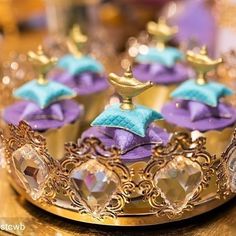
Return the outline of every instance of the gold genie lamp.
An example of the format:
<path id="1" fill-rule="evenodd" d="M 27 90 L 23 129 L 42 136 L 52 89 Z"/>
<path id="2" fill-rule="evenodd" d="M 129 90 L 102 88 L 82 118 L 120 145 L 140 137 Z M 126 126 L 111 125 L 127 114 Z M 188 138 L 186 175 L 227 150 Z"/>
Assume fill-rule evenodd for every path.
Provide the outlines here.
<path id="1" fill-rule="evenodd" d="M 75 56 L 79 58 L 84 55 L 83 54 L 81 51 L 81 50 L 87 42 L 88 40 L 87 36 L 82 33 L 79 25 L 74 25 L 71 30 L 69 36 L 69 38 L 67 40 L 67 44 L 69 52 Z"/>
<path id="2" fill-rule="evenodd" d="M 124 74 L 124 76 L 119 76 L 113 73 L 112 72 L 109 76 L 109 80 L 110 82 L 114 87 L 118 94 L 122 97 L 121 108 L 125 110 L 130 110 L 134 109 L 134 105 L 132 101 L 133 97 L 137 96 L 149 88 L 153 87 L 153 82 L 149 82 L 143 83 L 134 78 L 132 73 L 131 66 L 129 66 L 127 70 Z"/>
<path id="3" fill-rule="evenodd" d="M 206 75 L 208 72 L 213 70 L 217 68 L 217 66 L 223 62 L 222 58 L 215 59 L 215 60 L 210 58 L 208 55 L 207 49 L 204 45 L 200 50 L 199 53 L 195 53 L 192 51 L 188 51 L 186 57 L 188 62 L 196 72 L 197 74 L 196 82 L 201 85 L 206 83 Z"/>
<path id="4" fill-rule="evenodd" d="M 158 22 L 156 22 L 152 21 L 147 24 L 147 32 L 151 35 L 155 37 L 153 38 L 157 41 L 156 46 L 159 49 L 164 49 L 165 47 L 166 42 L 168 42 L 178 31 L 178 27 L 171 27 L 167 24 L 165 19 L 163 18 L 159 18 Z"/>
<path id="5" fill-rule="evenodd" d="M 135 62 L 134 73 L 138 80 L 142 81 L 151 80 L 154 85 L 151 89 L 141 95 L 137 97 L 137 101 L 141 104 L 146 105 L 155 109 L 160 110 L 164 103 L 170 99 L 170 93 L 182 82 L 188 79 L 189 75 L 189 71 L 188 67 L 184 64 L 184 55 L 178 48 L 169 46 L 168 43 L 178 31 L 177 27 L 168 25 L 168 24 L 164 18 L 160 18 L 157 22 L 152 21 L 147 23 L 146 30 L 147 28 L 147 33 L 152 37 L 150 44 L 143 45 L 142 48 L 138 49 L 138 53 L 134 60 Z"/>
<path id="6" fill-rule="evenodd" d="M 49 57 L 45 54 L 41 45 L 39 45 L 37 50 L 36 52 L 30 51 L 28 53 L 28 59 L 32 64 L 34 68 L 39 74 L 37 78 L 37 80 L 39 84 L 43 84 L 47 83 L 47 79 L 46 76 L 49 71 L 54 67 L 58 60 L 56 57 Z"/>
<path id="7" fill-rule="evenodd" d="M 73 89 L 76 93 L 75 100 L 80 104 L 84 106 L 85 113 L 83 121 L 83 127 L 88 127 L 88 125 L 96 116 L 103 108 L 107 102 L 111 94 L 105 75 L 105 69 L 101 62 L 95 58 L 86 51 L 86 45 L 88 41 L 88 37 L 82 32 L 79 25 L 74 25 L 71 30 L 66 41 L 68 50 L 68 54 L 67 54 L 60 58 L 57 65 L 58 73 L 55 73 L 54 79 L 59 82 L 63 83 Z"/>

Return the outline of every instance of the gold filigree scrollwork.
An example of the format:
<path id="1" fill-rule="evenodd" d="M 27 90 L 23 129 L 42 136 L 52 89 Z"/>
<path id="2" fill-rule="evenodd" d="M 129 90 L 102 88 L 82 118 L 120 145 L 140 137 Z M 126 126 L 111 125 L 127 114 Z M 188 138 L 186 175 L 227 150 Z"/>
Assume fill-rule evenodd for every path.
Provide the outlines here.
<path id="1" fill-rule="evenodd" d="M 153 154 L 151 159 L 143 171 L 142 176 L 143 180 L 138 185 L 139 190 L 149 202 L 153 210 L 157 216 L 166 216 L 170 218 L 181 216 L 184 211 L 192 210 L 196 202 L 200 200 L 200 193 L 207 187 L 214 172 L 214 168 L 213 166 L 216 160 L 216 156 L 212 156 L 205 150 L 205 138 L 201 137 L 194 141 L 190 137 L 187 133 L 178 133 L 173 135 L 170 142 L 165 146 L 160 145 L 155 147 L 153 150 Z M 196 184 L 188 187 L 192 188 L 190 192 L 186 192 L 186 196 L 180 205 L 172 201 L 171 196 L 164 192 L 161 186 L 162 177 L 165 178 L 166 183 L 170 186 L 173 184 L 173 189 L 176 189 L 175 182 L 179 175 L 186 175 L 187 168 L 191 168 L 196 174 L 197 178 L 195 178 Z M 183 170 L 180 174 L 181 167 Z"/>
<path id="2" fill-rule="evenodd" d="M 216 168 L 217 177 L 218 193 L 221 196 L 225 198 L 231 194 L 232 192 L 236 193 L 236 130 L 235 128 L 234 133 L 232 139 L 229 145 L 223 153 L 220 159 Z"/>
<path id="3" fill-rule="evenodd" d="M 120 158 L 121 152 L 116 147 L 108 148 L 103 145 L 101 141 L 96 138 L 86 138 L 76 143 L 69 143 L 65 145 L 65 157 L 59 161 L 52 158 L 48 152 L 45 138 L 33 131 L 27 123 L 22 122 L 17 126 L 10 125 L 10 137 L 3 140 L 9 172 L 14 178 L 17 172 L 16 167 L 12 163 L 12 158 L 19 154 L 18 158 L 33 156 L 35 160 L 39 160 L 38 165 L 43 163 L 49 171 L 47 178 L 42 185 L 42 191 L 39 198 L 36 199 L 40 204 L 47 203 L 58 206 L 62 201 L 72 205 L 67 208 L 80 214 L 90 215 L 100 220 L 107 218 L 126 215 L 126 204 L 133 200 L 133 196 L 137 194 L 141 195 L 146 204 L 150 205 L 147 213 L 163 217 L 175 218 L 181 216 L 183 212 L 192 210 L 199 202 L 204 201 L 204 189 L 207 188 L 216 169 L 218 192 L 214 197 L 223 196 L 228 196 L 232 191 L 231 187 L 235 171 L 232 172 L 234 156 L 236 144 L 236 130 L 229 146 L 223 154 L 222 159 L 218 160 L 215 156 L 211 156 L 206 150 L 205 146 L 206 142 L 205 138 L 201 137 L 193 141 L 187 133 L 178 133 L 173 135 L 169 143 L 165 146 L 160 145 L 153 148 L 152 156 L 148 163 L 144 165 L 144 169 L 138 169 L 134 174 L 130 165 L 125 165 Z M 173 190 L 181 191 L 182 197 L 176 202 L 178 194 L 170 196 L 166 189 L 175 186 L 169 192 Z M 141 181 L 136 184 L 133 177 L 139 174 Z M 95 189 L 88 185 L 92 182 L 92 186 L 98 184 Z M 98 187 L 105 183 L 101 191 Z M 29 195 L 35 200 L 29 193 L 26 188 L 27 195 Z M 87 176 L 87 183 L 83 182 Z M 37 169 L 37 165 L 32 167 Z M 191 181 L 187 181 L 190 176 Z M 102 195 L 106 195 L 104 199 Z M 16 152 L 23 150 L 23 152 Z"/>
<path id="4" fill-rule="evenodd" d="M 12 172 L 17 172 L 14 166 L 13 161 L 13 156 L 14 152 L 20 149 L 25 146 L 29 145 L 35 151 L 36 151 L 39 156 L 41 161 L 45 164 L 48 169 L 48 176 L 45 182 L 43 187 L 41 196 L 36 200 L 42 203 L 47 203 L 52 204 L 55 200 L 56 195 L 60 188 L 57 181 L 55 181 L 58 169 L 58 164 L 49 154 L 46 146 L 46 142 L 45 138 L 36 132 L 32 130 L 32 129 L 25 121 L 21 121 L 18 126 L 9 125 L 9 138 L 2 137 L 3 147 L 4 145 L 5 156 L 7 163 L 8 172 L 12 175 Z M 25 188 L 25 182 L 24 184 L 20 178 L 19 180 Z"/>
<path id="5" fill-rule="evenodd" d="M 106 148 L 98 138 L 86 138 L 81 140 L 78 145 L 70 143 L 66 145 L 66 149 L 65 158 L 60 161 L 61 174 L 60 179 L 64 179 L 64 189 L 67 195 L 70 199 L 73 207 L 75 207 L 78 212 L 82 214 L 84 213 L 93 215 L 95 217 L 100 219 L 108 217 L 115 217 L 117 213 L 121 213 L 125 203 L 129 201 L 129 197 L 135 189 L 135 184 L 131 181 L 132 177 L 132 171 L 120 161 L 120 151 L 116 148 Z M 97 171 L 103 171 L 107 176 L 113 180 L 116 185 L 114 192 L 112 192 L 111 196 L 107 197 L 107 201 L 104 205 L 98 212 L 94 210 L 82 196 L 84 190 L 74 187 L 71 176 L 74 171 L 79 170 L 80 174 L 85 172 L 87 167 L 94 170 L 94 176 Z"/>

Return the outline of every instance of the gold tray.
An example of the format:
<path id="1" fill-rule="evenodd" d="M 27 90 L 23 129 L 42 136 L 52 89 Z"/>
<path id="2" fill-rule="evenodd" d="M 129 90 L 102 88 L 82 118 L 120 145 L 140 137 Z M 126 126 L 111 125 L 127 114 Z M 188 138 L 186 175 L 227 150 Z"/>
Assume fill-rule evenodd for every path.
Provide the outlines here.
<path id="1" fill-rule="evenodd" d="M 146 226 L 157 225 L 175 222 L 180 221 L 194 217 L 210 211 L 222 205 L 227 202 L 235 196 L 234 194 L 229 195 L 226 199 L 216 199 L 215 195 L 209 194 L 209 197 L 204 199 L 196 205 L 194 210 L 188 212 L 184 212 L 184 214 L 179 218 L 170 219 L 167 217 L 158 217 L 152 214 L 141 214 L 135 217 L 129 215 L 120 217 L 115 220 L 115 226 L 129 227 L 130 226 Z M 47 204 L 42 205 L 32 200 L 29 196 L 25 194 L 25 190 L 18 185 L 14 183 L 13 179 L 10 177 L 10 182 L 12 187 L 25 199 L 34 205 L 46 211 L 55 215 L 75 221 L 86 223 L 90 223 L 98 225 L 114 226 L 114 219 L 109 220 L 109 219 L 103 220 L 98 220 L 88 215 L 82 215 L 75 211 L 70 210 L 62 207 L 51 205 L 45 205 Z"/>

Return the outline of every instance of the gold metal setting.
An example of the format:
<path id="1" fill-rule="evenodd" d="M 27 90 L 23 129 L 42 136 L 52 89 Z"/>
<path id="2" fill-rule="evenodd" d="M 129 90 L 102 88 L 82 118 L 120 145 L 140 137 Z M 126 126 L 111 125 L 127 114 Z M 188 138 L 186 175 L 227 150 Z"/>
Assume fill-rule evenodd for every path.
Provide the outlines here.
<path id="1" fill-rule="evenodd" d="M 224 152 L 220 161 L 218 164 L 217 171 L 217 177 L 219 189 L 219 191 L 222 196 L 222 197 L 227 198 L 230 194 L 235 193 L 236 193 L 236 131 L 235 129 L 233 136 L 233 137 L 229 145 Z"/>
<path id="2" fill-rule="evenodd" d="M 128 169 L 125 165 L 123 165 L 119 157 L 120 153 L 116 148 L 107 148 L 96 138 L 85 139 L 80 145 L 73 143 L 65 144 L 65 157 L 60 161 L 52 158 L 49 154 L 46 147 L 46 139 L 42 136 L 33 131 L 29 125 L 23 121 L 21 121 L 18 127 L 9 124 L 10 138 L 8 139 L 3 139 L 3 145 L 5 146 L 6 154 L 6 158 L 8 165 L 8 169 L 10 173 L 15 170 L 12 161 L 14 153 L 26 145 L 30 145 L 40 156 L 41 160 L 46 164 L 49 170 L 49 178 L 45 181 L 42 194 L 38 199 L 33 199 L 43 204 L 45 203 L 54 204 L 60 197 L 60 193 L 70 199 L 72 207 L 82 214 L 92 214 L 95 216 L 92 211 L 85 202 L 83 202 L 80 196 L 72 186 L 69 177 L 72 171 L 79 167 L 83 164 L 91 160 L 95 160 L 98 165 L 102 165 L 106 169 L 114 173 L 119 183 L 116 191 L 104 207 L 101 212 L 95 212 L 97 217 L 102 218 L 110 216 L 111 217 L 115 217 L 117 213 L 123 209 L 125 203 L 129 201 L 128 199 L 135 187 L 134 183 L 131 181 L 132 177 L 132 170 Z"/>
<path id="3" fill-rule="evenodd" d="M 189 63 L 197 73 L 197 77 L 196 82 L 200 85 L 207 83 L 207 79 L 206 74 L 210 71 L 215 70 L 219 64 L 223 62 L 222 58 L 219 58 L 214 60 L 209 57 L 208 52 L 206 46 L 204 46 L 200 49 L 199 53 L 195 53 L 194 51 L 188 51 L 186 57 L 186 58 Z"/>
<path id="4" fill-rule="evenodd" d="M 31 62 L 35 69 L 39 74 L 37 79 L 38 83 L 43 85 L 44 84 L 48 82 L 46 76 L 47 74 L 51 69 L 57 62 L 58 59 L 54 57 L 51 57 L 51 58 L 46 55 L 45 54 L 41 45 L 39 45 L 37 50 L 36 52 L 30 51 L 28 53 L 28 58 L 30 62 Z"/>
<path id="5" fill-rule="evenodd" d="M 12 185 L 32 203 L 42 208 L 59 215 L 84 222 L 109 225 L 140 225 L 157 224 L 161 222 L 175 221 L 195 214 L 194 210 L 207 201 L 213 201 L 215 206 L 219 205 L 224 199 L 232 198 L 232 191 L 229 184 L 232 179 L 228 170 L 228 164 L 236 146 L 236 131 L 231 143 L 223 155 L 221 161 L 206 151 L 206 139 L 201 137 L 193 141 L 187 133 L 177 133 L 173 135 L 169 143 L 165 146 L 158 145 L 153 148 L 152 157 L 148 160 L 131 164 L 123 161 L 120 157 L 120 151 L 116 148 L 107 148 L 97 138 L 88 138 L 80 140 L 78 144 L 72 143 L 65 144 L 65 154 L 63 159 L 59 160 L 54 159 L 48 152 L 45 138 L 31 129 L 23 120 L 18 127 L 9 124 L 9 138 L 2 138 L 5 151 L 8 171 L 11 178 Z M 34 199 L 18 174 L 13 162 L 13 157 L 26 147 L 30 147 L 37 154 L 40 159 L 47 167 L 49 173 L 43 184 L 41 195 Z M 174 189 L 180 190 L 181 199 L 185 199 L 182 204 L 174 205 L 170 195 L 162 189 L 163 179 Z M 90 182 L 95 187 L 95 195 L 89 187 Z M 22 155 L 21 160 L 29 159 L 29 155 Z M 184 186 L 184 189 L 178 189 L 176 179 L 180 181 L 179 187 Z M 98 186 L 102 186 L 101 191 L 97 191 Z M 62 208 L 66 215 L 60 214 Z M 212 191 L 210 199 L 208 191 Z M 215 208 L 209 204 L 209 209 Z M 102 182 L 98 181 L 101 176 Z"/>
<path id="6" fill-rule="evenodd" d="M 130 65 L 124 74 L 124 76 L 119 76 L 113 73 L 109 74 L 109 81 L 114 87 L 116 91 L 122 98 L 121 105 L 121 109 L 126 110 L 131 110 L 135 108 L 132 99 L 137 96 L 141 93 L 150 88 L 153 86 L 153 83 L 151 82 L 142 83 L 133 77 L 131 66 Z"/>
<path id="7" fill-rule="evenodd" d="M 210 180 L 214 172 L 213 164 L 216 160 L 216 156 L 211 156 L 205 149 L 205 139 L 201 137 L 193 142 L 190 137 L 188 133 L 178 133 L 172 137 L 170 143 L 166 146 L 159 146 L 155 147 L 153 151 L 153 155 L 143 172 L 143 176 L 144 180 L 140 183 L 140 187 L 145 197 L 149 202 L 156 214 L 159 216 L 167 215 L 169 218 L 181 216 L 185 210 L 186 211 L 193 210 L 194 206 L 200 199 L 200 193 L 207 187 Z M 184 159 L 185 160 L 190 161 L 200 166 L 201 166 L 202 177 L 200 183 L 194 187 L 194 189 L 190 198 L 181 208 L 181 210 L 176 209 L 172 207 L 165 195 L 162 191 L 155 186 L 155 174 L 164 168 L 171 162 L 177 158 L 182 158 L 182 163 Z M 160 195 L 163 200 L 160 203 Z"/>
<path id="8" fill-rule="evenodd" d="M 36 200 L 43 204 L 48 203 L 52 204 L 55 198 L 56 192 L 59 188 L 59 186 L 55 180 L 55 177 L 58 169 L 57 162 L 48 154 L 47 149 L 46 139 L 42 136 L 32 130 L 28 124 L 24 122 L 20 122 L 19 126 L 9 125 L 9 131 L 11 135 L 11 138 L 7 140 L 2 137 L 3 144 L 5 147 L 5 157 L 7 162 L 8 170 L 11 174 L 14 170 L 14 164 L 12 160 L 12 156 L 15 151 L 18 150 L 26 145 L 30 145 L 40 156 L 41 159 L 47 166 L 50 174 L 47 180 L 44 184 L 44 190 L 41 197 Z"/>
<path id="9" fill-rule="evenodd" d="M 135 186 L 133 182 L 131 181 L 132 177 L 132 172 L 124 165 L 122 163 L 120 159 L 120 151 L 115 148 L 106 148 L 98 139 L 94 138 L 87 138 L 79 145 L 73 143 L 65 145 L 66 151 L 65 159 L 60 163 L 61 169 L 60 179 L 64 180 L 63 188 L 66 192 L 70 199 L 73 205 L 77 209 L 79 213 L 84 214 L 90 214 L 101 219 L 108 217 L 116 217 L 117 213 L 121 212 L 124 207 L 125 203 L 129 202 L 129 198 L 133 191 Z M 81 198 L 80 194 L 75 191 L 69 180 L 69 176 L 73 170 L 75 170 L 82 165 L 87 162 L 91 161 L 92 160 L 95 162 L 92 164 L 103 166 L 106 170 L 111 171 L 114 173 L 118 181 L 118 185 L 116 190 L 104 207 L 100 212 L 93 212 L 85 202 Z"/>

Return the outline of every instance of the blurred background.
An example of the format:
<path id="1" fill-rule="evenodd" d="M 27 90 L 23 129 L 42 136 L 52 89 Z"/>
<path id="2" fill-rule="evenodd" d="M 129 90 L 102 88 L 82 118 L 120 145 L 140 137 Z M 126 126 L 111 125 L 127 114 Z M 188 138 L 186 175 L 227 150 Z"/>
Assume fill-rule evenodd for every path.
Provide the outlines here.
<path id="1" fill-rule="evenodd" d="M 139 36 L 148 21 L 152 19 L 156 19 L 161 15 L 166 17 L 170 24 L 176 24 L 180 26 L 180 30 L 174 42 L 179 43 L 186 47 L 204 43 L 210 47 L 211 51 L 223 49 L 226 50 L 233 45 L 229 42 L 234 42 L 234 37 L 225 28 L 234 28 L 236 24 L 235 14 L 236 8 L 236 1 L 232 0 L 178 0 L 174 1 L 166 0 L 33 0 L 0 0 L 0 29 L 1 59 L 4 60 L 10 51 L 24 52 L 30 48 L 34 48 L 38 43 L 44 41 L 51 51 L 56 44 L 63 40 L 63 36 L 66 36 L 73 24 L 78 23 L 89 36 L 91 42 L 97 42 L 94 46 L 97 50 L 101 50 L 102 46 L 106 45 L 106 51 L 103 53 L 119 53 L 125 50 L 127 43 L 132 43 L 132 38 L 128 40 L 130 36 Z M 221 32 L 219 32 L 219 26 L 224 28 Z M 227 42 L 223 41 L 227 38 Z"/>
<path id="2" fill-rule="evenodd" d="M 84 31 L 89 35 L 90 40 L 110 47 L 117 52 L 121 52 L 125 49 L 127 40 L 130 36 L 136 36 L 144 29 L 147 22 L 152 19 L 157 19 L 160 15 L 164 15 L 168 19 L 170 23 L 181 25 L 180 31 L 177 37 L 177 41 L 179 40 L 186 44 L 208 43 L 212 48 L 217 42 L 213 42 L 216 34 L 216 25 L 220 22 L 226 24 L 229 18 L 233 25 L 233 8 L 236 8 L 235 0 L 179 0 L 175 1 L 163 0 L 33 0 L 0 0 L 0 5 L 1 53 L 1 57 L 5 58 L 6 53 L 12 50 L 22 52 L 33 47 L 43 40 L 47 40 L 48 45 L 55 43 L 61 37 L 65 36 L 73 24 L 79 23 Z M 230 10 L 231 14 L 227 11 L 227 6 Z"/>
<path id="3" fill-rule="evenodd" d="M 32 71 L 26 59 L 25 54 L 28 50 L 34 50 L 39 44 L 43 44 L 48 53 L 55 56 L 59 56 L 65 54 L 65 39 L 69 31 L 74 24 L 79 24 L 84 32 L 89 36 L 89 51 L 102 61 L 108 72 L 112 71 L 116 72 L 127 64 L 127 58 L 134 58 L 142 48 L 141 45 L 147 43 L 149 39 L 145 29 L 146 23 L 151 20 L 156 20 L 161 16 L 165 17 L 169 24 L 176 25 L 180 28 L 176 37 L 169 43 L 180 47 L 183 50 L 197 46 L 207 45 L 211 54 L 217 56 L 234 49 L 236 37 L 236 1 L 232 0 L 178 0 L 174 1 L 166 0 L 33 0 L 0 0 L 0 93 L 4 96 L 10 96 L 9 93 L 1 93 L 1 90 L 17 86 L 24 80 L 32 78 Z M 1 106 L 10 101 L 10 97 L 6 98 L 3 96 Z M 234 65 L 235 61 L 230 53 L 230 63 Z"/>

